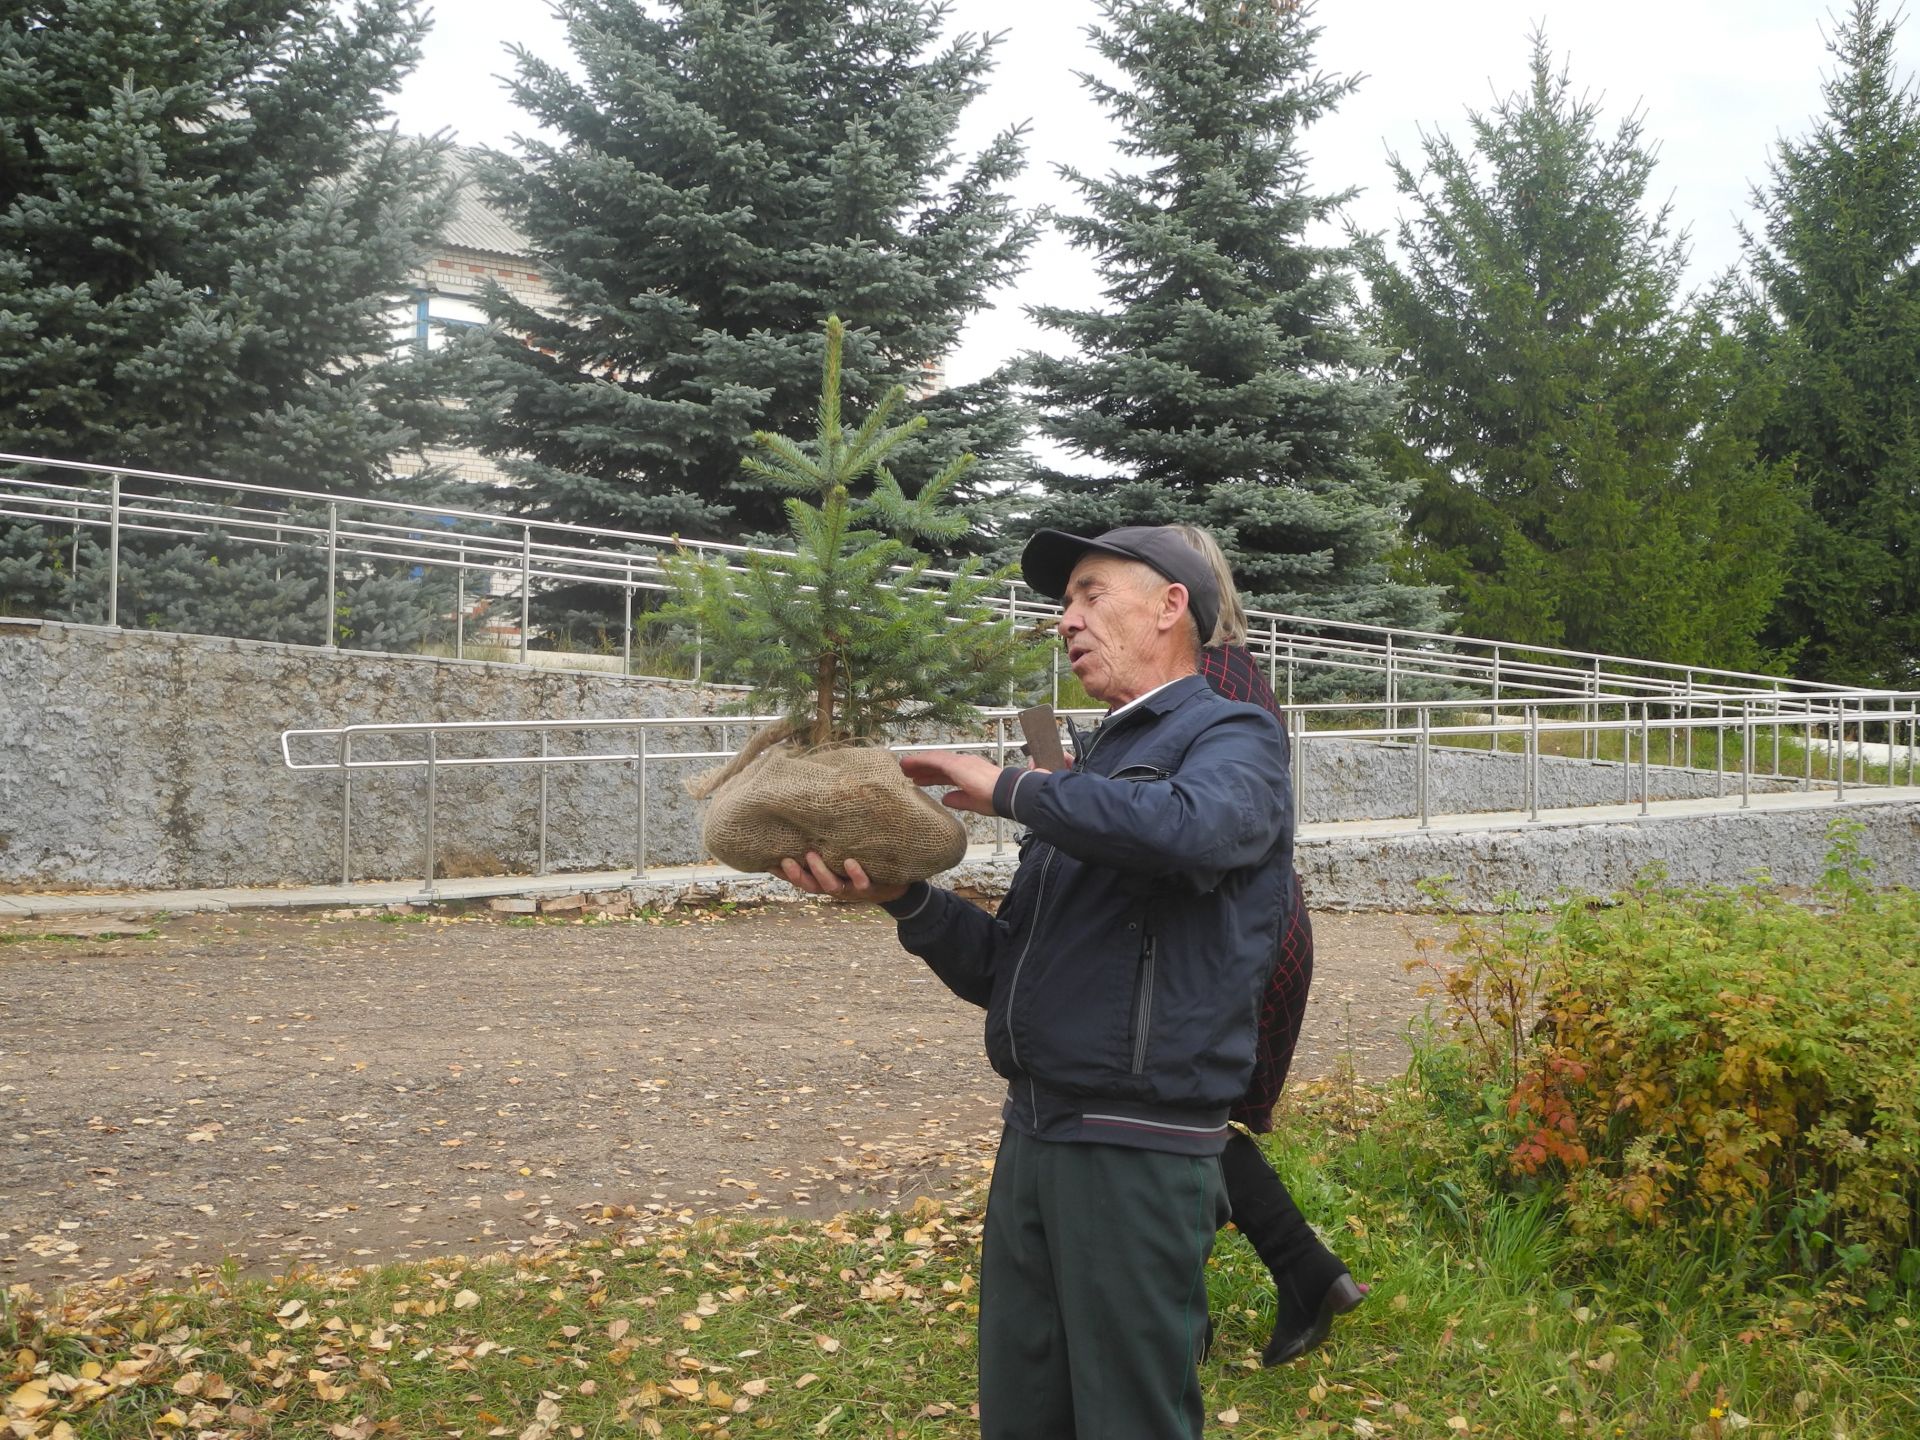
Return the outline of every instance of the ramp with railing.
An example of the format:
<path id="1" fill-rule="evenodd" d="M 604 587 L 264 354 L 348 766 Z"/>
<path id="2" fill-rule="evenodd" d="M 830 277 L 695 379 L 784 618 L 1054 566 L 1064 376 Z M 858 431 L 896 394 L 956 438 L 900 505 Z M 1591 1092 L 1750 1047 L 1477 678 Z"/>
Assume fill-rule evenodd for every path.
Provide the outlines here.
<path id="1" fill-rule="evenodd" d="M 1435 767 L 1465 776 L 1459 761 L 1473 751 L 1488 803 L 1447 808 L 1503 811 L 1530 821 L 1595 793 L 1554 784 L 1569 761 L 1588 764 L 1614 804 L 1645 815 L 1667 795 L 1748 807 L 1757 791 L 1791 789 L 1841 802 L 1865 789 L 1912 786 L 1920 737 L 1920 693 L 1851 688 L 1765 675 L 1294 615 L 1253 612 L 1249 642 L 1287 711 L 1296 749 L 1294 779 L 1303 815 L 1337 766 L 1365 768 L 1370 753 L 1384 792 L 1375 812 L 1419 830 L 1435 824 Z M 75 564 L 64 621 L 122 626 L 122 573 L 134 555 L 189 540 L 273 555 L 313 579 L 313 646 L 337 648 L 333 620 L 343 588 L 373 573 L 439 582 L 449 592 L 445 653 L 468 658 L 470 600 L 480 597 L 509 620 L 511 661 L 527 665 L 536 653 L 536 603 L 545 591 L 599 592 L 619 619 L 606 649 L 623 674 L 646 674 L 654 647 L 640 642 L 651 611 L 670 587 L 662 561 L 679 551 L 745 561 L 749 547 L 439 507 L 0 453 L 0 522 L 34 525 Z M 744 715 L 715 741 L 711 719 L 438 723 L 289 729 L 282 738 L 282 761 L 293 771 L 335 774 L 343 879 L 352 873 L 353 787 L 406 776 L 425 807 L 423 870 L 431 877 L 437 779 L 451 768 L 496 767 L 540 788 L 555 766 L 619 766 L 634 773 L 636 872 L 647 866 L 646 788 L 654 771 L 723 758 L 748 731 Z M 1058 613 L 1051 602 L 1011 579 L 1000 602 L 1013 619 L 1043 625 Z M 1007 709 L 984 709 L 981 747 L 1008 754 Z M 1057 655 L 1047 693 L 1059 704 L 1066 682 Z M 663 744 L 662 730 L 706 726 L 698 736 Z M 486 733 L 492 753 L 463 753 L 462 740 Z M 544 866 L 547 806 L 540 804 L 538 850 Z M 704 678 L 696 635 L 691 678 Z M 923 584 L 951 577 L 922 571 Z"/>

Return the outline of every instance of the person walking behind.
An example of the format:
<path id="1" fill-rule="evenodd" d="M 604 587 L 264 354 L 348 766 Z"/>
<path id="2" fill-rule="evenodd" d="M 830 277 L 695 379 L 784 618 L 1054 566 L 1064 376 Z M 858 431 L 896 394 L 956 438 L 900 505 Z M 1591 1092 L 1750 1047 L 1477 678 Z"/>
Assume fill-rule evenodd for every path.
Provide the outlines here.
<path id="1" fill-rule="evenodd" d="M 1312 924 L 1290 845 L 1295 826 L 1289 823 L 1286 863 L 1292 903 L 1261 1003 L 1254 1072 L 1246 1091 L 1229 1110 L 1234 1129 L 1221 1154 L 1233 1222 L 1268 1269 L 1276 1289 L 1275 1323 L 1261 1358 L 1266 1366 L 1284 1365 L 1312 1351 L 1327 1339 L 1336 1318 L 1360 1305 L 1369 1288 L 1353 1280 L 1348 1268 L 1320 1239 L 1252 1136 L 1272 1131 L 1274 1109 L 1287 1075 L 1303 1021 L 1313 969 Z M 1290 749 L 1285 716 L 1247 643 L 1246 619 L 1227 559 L 1209 532 L 1193 525 L 1172 526 L 1210 563 L 1220 597 L 1218 618 L 1200 662 L 1200 674 L 1225 698 L 1262 706 L 1279 721 L 1282 749 Z"/>
<path id="2" fill-rule="evenodd" d="M 949 785 L 948 806 L 1011 819 L 1028 829 L 1020 864 L 996 913 L 931 884 L 873 885 L 856 859 L 838 876 L 815 854 L 784 860 L 780 871 L 803 891 L 882 903 L 897 922 L 899 940 L 961 998 L 984 1008 L 987 1057 L 1009 1085 L 984 1225 L 979 1329 L 980 1417 L 982 1440 L 1200 1440 L 1205 1414 L 1197 1366 L 1206 1320 L 1205 1260 L 1227 1212 L 1219 1159 L 1231 1104 L 1245 1092 L 1253 1066 L 1257 1003 L 1285 922 L 1288 779 L 1273 715 L 1218 696 L 1195 670 L 1220 598 L 1205 559 L 1166 527 L 1125 527 L 1091 538 L 1041 530 L 1021 557 L 1028 584 L 1066 603 L 1058 628 L 1076 677 L 1110 711 L 1068 770 L 1001 769 L 978 755 L 922 751 L 900 761 L 915 783 Z"/>

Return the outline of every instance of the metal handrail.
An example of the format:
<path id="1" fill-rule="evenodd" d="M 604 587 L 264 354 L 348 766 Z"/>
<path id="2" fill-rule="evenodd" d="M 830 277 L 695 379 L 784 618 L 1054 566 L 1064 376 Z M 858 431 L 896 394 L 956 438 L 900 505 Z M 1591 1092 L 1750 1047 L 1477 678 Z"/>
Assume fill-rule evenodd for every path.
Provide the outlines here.
<path id="1" fill-rule="evenodd" d="M 1854 790 L 1865 787 L 1868 774 L 1863 739 L 1868 724 L 1884 724 L 1891 738 L 1906 726 L 1904 766 L 1893 739 L 1888 743 L 1886 787 L 1915 786 L 1920 748 L 1920 695 L 1872 708 L 1864 698 L 1838 697 L 1816 709 L 1815 697 L 1751 697 L 1730 717 L 1723 702 L 1617 701 L 1620 717 L 1566 718 L 1546 712 L 1568 708 L 1554 700 L 1508 700 L 1503 705 L 1520 712 L 1519 724 L 1493 719 L 1435 725 L 1435 714 L 1466 708 L 1467 701 L 1415 701 L 1400 708 L 1412 714 L 1409 723 L 1345 723 L 1314 729 L 1315 718 L 1361 719 L 1384 708 L 1377 703 L 1325 702 L 1289 706 L 1295 813 L 1302 814 L 1314 749 L 1333 739 L 1415 746 L 1414 786 L 1403 817 L 1430 829 L 1432 752 L 1476 737 L 1519 737 L 1523 808 L 1530 823 L 1540 819 L 1542 737 L 1559 733 L 1591 737 L 1620 734 L 1622 777 L 1638 776 L 1638 815 L 1650 814 L 1655 733 L 1668 735 L 1666 769 L 1694 770 L 1690 739 L 1686 766 L 1672 764 L 1679 734 L 1708 730 L 1717 734 L 1716 799 L 1727 799 L 1726 735 L 1736 731 L 1740 739 L 1739 808 L 1750 807 L 1754 780 L 1792 780 L 1779 774 L 1780 734 L 1789 729 L 1805 731 L 1805 767 L 1798 789 L 1813 792 L 1812 755 L 1816 727 L 1833 738 L 1832 802 L 1843 803 L 1848 794 L 1847 730 L 1856 736 Z M 724 761 L 739 752 L 727 743 L 727 729 L 771 724 L 778 716 L 743 714 L 528 721 L 386 722 L 285 730 L 279 739 L 283 763 L 291 772 L 338 772 L 342 778 L 341 883 L 351 883 L 353 783 L 361 772 L 421 771 L 425 782 L 425 895 L 434 896 L 437 849 L 435 814 L 438 776 L 443 770 L 529 766 L 539 774 L 538 871 L 546 874 L 548 771 L 558 765 L 619 764 L 636 770 L 634 877 L 646 875 L 648 768 L 658 762 Z M 1018 712 L 984 707 L 978 717 L 992 732 L 990 739 L 902 742 L 892 750 L 989 749 L 1003 765 L 1010 755 L 1007 723 Z M 441 755 L 441 741 L 500 734 L 538 738 L 537 755 Z M 549 742 L 557 731 L 591 736 L 620 732 L 635 736 L 632 750 L 554 753 Z M 660 730 L 721 730 L 719 745 L 661 751 L 648 738 Z M 424 740 L 424 752 L 414 756 L 354 756 L 355 741 Z M 1771 728 L 1776 767 L 1771 778 L 1757 773 L 1758 736 Z M 315 743 L 334 742 L 332 759 L 303 759 L 295 750 Z M 994 819 L 995 854 L 1006 848 L 1005 822 Z M 1800 703 L 1762 706 L 1759 698 Z M 1653 714 L 1662 704 L 1685 713 Z"/>
<path id="2" fill-rule="evenodd" d="M 518 517 L 487 511 L 349 496 L 87 462 L 0 452 L 0 465 L 25 466 L 92 477 L 90 486 L 0 473 L 0 517 L 109 532 L 110 571 L 105 621 L 118 626 L 119 543 L 123 533 L 185 537 L 221 530 L 250 546 L 326 555 L 328 591 L 322 645 L 333 647 L 335 602 L 344 564 L 390 562 L 453 571 L 463 587 L 469 574 L 510 575 L 518 580 L 521 660 L 529 658 L 528 602 L 535 585 L 559 583 L 609 585 L 624 595 L 623 661 L 632 666 L 633 596 L 670 589 L 659 556 L 684 551 L 734 562 L 781 552 L 737 544 Z M 1427 698 L 1403 687 L 1438 686 L 1488 694 L 1495 700 L 1556 696 L 1575 701 L 1625 697 L 1862 696 L 1893 692 L 1707 667 L 1278 612 L 1250 612 L 1249 646 L 1267 662 L 1289 701 L 1300 671 L 1369 676 L 1384 682 L 1389 703 Z M 1055 604 L 1013 579 L 997 604 L 1011 619 L 1043 622 L 1059 614 Z M 231 496 L 230 502 L 134 492 L 128 481 Z M 931 568 L 917 573 L 927 582 L 951 582 L 956 572 Z M 455 630 L 456 654 L 464 646 L 464 615 Z M 310 520 L 289 513 L 302 507 L 313 511 Z"/>

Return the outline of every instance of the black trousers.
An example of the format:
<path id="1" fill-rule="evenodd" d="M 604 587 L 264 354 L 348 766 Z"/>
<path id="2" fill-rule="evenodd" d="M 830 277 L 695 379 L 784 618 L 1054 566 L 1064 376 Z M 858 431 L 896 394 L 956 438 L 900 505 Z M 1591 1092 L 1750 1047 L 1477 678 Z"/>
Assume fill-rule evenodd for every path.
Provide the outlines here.
<path id="1" fill-rule="evenodd" d="M 1205 1266 L 1216 1230 L 1226 1219 L 1225 1188 L 1217 1160 L 1119 1146 L 1041 1141 L 1004 1129 L 988 1199 L 985 1227 L 979 1343 L 982 1440 L 1171 1440 L 1202 1435 L 1204 1409 L 1197 1368 L 1207 1317 Z"/>
<path id="2" fill-rule="evenodd" d="M 1220 1159 L 1231 1206 L 1231 1218 L 1273 1275 L 1277 1293 L 1276 1329 L 1291 1330 L 1304 1326 L 1314 1316 L 1328 1290 L 1348 1268 L 1323 1244 L 1254 1140 L 1236 1130 L 1232 1132 Z"/>

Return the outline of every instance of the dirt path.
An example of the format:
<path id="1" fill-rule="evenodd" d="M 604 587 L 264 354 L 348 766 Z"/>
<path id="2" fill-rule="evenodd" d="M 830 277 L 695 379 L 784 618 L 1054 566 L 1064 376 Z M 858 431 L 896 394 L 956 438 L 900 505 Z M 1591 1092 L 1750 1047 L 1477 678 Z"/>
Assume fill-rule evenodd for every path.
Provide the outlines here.
<path id="1" fill-rule="evenodd" d="M 489 917 L 332 920 L 261 913 L 163 920 L 154 938 L 17 939 L 0 948 L 0 1281 L 44 1284 L 150 1268 L 160 1274 L 232 1258 L 246 1270 L 540 1248 L 614 1221 L 736 1209 L 827 1212 L 966 1183 L 993 1147 L 1001 1085 L 981 1056 L 980 1019 L 894 944 L 891 924 L 873 912 L 777 904 L 729 917 L 514 925 Z M 1331 915 L 1318 919 L 1318 972 L 1295 1077 L 1328 1074 L 1345 1050 L 1362 1074 L 1389 1075 L 1404 1063 L 1404 1022 L 1423 1005 L 1401 966 L 1434 923 L 1419 916 Z"/>

